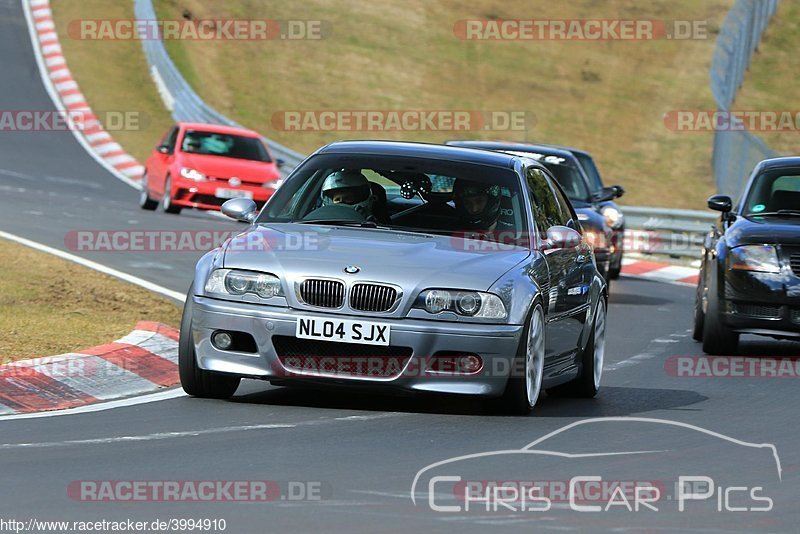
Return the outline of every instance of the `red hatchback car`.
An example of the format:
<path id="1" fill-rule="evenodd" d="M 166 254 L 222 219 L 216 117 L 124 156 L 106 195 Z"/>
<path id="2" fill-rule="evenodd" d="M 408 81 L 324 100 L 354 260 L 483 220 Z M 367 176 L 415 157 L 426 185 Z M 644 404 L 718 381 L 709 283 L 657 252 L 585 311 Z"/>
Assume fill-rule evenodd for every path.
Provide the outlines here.
<path id="1" fill-rule="evenodd" d="M 251 198 L 260 207 L 270 198 L 281 182 L 278 167 L 283 163 L 279 160 L 274 160 L 258 134 L 251 130 L 218 125 L 193 123 L 177 123 L 166 134 L 146 162 L 139 205 L 145 210 L 155 210 L 158 205 L 167 213 L 179 213 L 183 207 L 211 210 L 219 210 L 222 203 L 232 198 Z"/>

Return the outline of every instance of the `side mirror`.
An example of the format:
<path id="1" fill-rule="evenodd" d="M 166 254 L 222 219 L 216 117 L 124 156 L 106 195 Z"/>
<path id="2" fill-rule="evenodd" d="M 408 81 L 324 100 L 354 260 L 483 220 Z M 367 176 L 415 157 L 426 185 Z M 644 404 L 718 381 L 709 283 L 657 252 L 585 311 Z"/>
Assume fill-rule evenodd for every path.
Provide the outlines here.
<path id="1" fill-rule="evenodd" d="M 156 147 L 156 148 L 158 152 L 165 155 L 170 153 L 170 147 L 167 145 L 160 145 Z"/>
<path id="2" fill-rule="evenodd" d="M 708 208 L 713 210 L 722 212 L 724 214 L 730 212 L 732 209 L 732 201 L 730 197 L 725 195 L 715 195 L 707 199 Z"/>
<path id="3" fill-rule="evenodd" d="M 283 168 L 286 164 L 285 160 L 281 158 L 276 158 L 275 161 L 277 167 L 279 168 Z"/>
<path id="4" fill-rule="evenodd" d="M 619 196 L 615 186 L 613 187 L 604 187 L 600 190 L 595 192 L 593 196 L 595 201 L 599 202 L 603 202 L 613 200 Z"/>
<path id="5" fill-rule="evenodd" d="M 226 201 L 221 207 L 221 210 L 223 214 L 231 218 L 242 222 L 251 223 L 255 220 L 257 213 L 257 207 L 255 203 L 252 199 L 244 198 L 238 198 Z"/>
<path id="6" fill-rule="evenodd" d="M 577 247 L 581 242 L 581 234 L 577 231 L 571 228 L 564 226 L 553 226 L 547 230 L 546 239 L 541 243 L 540 250 L 544 251 L 557 249 L 572 248 Z"/>
<path id="7" fill-rule="evenodd" d="M 611 186 L 611 187 L 615 192 L 615 197 L 617 198 L 621 197 L 625 194 L 625 190 L 622 186 L 618 185 Z"/>

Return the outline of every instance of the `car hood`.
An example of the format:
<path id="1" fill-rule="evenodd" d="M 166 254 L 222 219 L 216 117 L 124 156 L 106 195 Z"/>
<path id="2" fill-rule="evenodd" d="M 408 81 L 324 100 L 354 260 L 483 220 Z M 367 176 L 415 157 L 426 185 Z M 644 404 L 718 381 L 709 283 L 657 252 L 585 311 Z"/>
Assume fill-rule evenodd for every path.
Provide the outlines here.
<path id="1" fill-rule="evenodd" d="M 726 239 L 729 247 L 751 244 L 761 244 L 800 245 L 800 217 L 754 216 L 739 217 L 726 233 Z"/>
<path id="2" fill-rule="evenodd" d="M 530 255 L 530 251 L 523 248 L 451 237 L 390 231 L 386 230 L 287 223 L 253 227 L 228 241 L 225 246 L 224 267 L 270 272 L 292 282 L 308 276 L 331 277 L 351 281 L 377 281 L 397 284 L 407 291 L 436 287 L 487 290 L 499 278 Z M 345 274 L 344 268 L 352 265 L 359 269 L 358 274 Z"/>
<path id="3" fill-rule="evenodd" d="M 279 174 L 274 162 L 263 162 L 199 154 L 182 153 L 182 160 L 183 166 L 193 168 L 206 175 L 221 178 L 237 177 L 244 181 L 265 182 L 277 179 Z"/>

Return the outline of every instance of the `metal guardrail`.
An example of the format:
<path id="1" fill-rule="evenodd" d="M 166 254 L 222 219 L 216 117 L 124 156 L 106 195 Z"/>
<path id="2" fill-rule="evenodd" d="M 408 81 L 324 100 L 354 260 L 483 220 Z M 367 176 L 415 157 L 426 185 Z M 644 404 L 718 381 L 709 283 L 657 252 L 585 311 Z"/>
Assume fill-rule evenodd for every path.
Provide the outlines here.
<path id="1" fill-rule="evenodd" d="M 777 10 L 779 0 L 737 0 L 727 15 L 718 35 L 710 72 L 710 85 L 719 111 L 728 111 L 733 103 L 749 66 L 753 55 L 770 20 Z M 719 131 L 715 132 L 712 162 L 716 186 L 719 192 L 736 198 L 741 192 L 750 172 L 758 161 L 778 155 L 761 139 L 746 131 Z"/>
<path id="2" fill-rule="evenodd" d="M 714 212 L 663 208 L 622 206 L 626 221 L 626 250 L 650 254 L 662 254 L 677 258 L 699 258 L 702 244 L 705 236 L 715 221 L 721 216 Z"/>
<path id="3" fill-rule="evenodd" d="M 206 104 L 189 85 L 180 73 L 168 55 L 162 41 L 153 39 L 141 39 L 145 55 L 151 70 L 151 74 L 167 107 L 176 121 L 210 123 L 241 127 L 241 125 L 218 112 Z M 306 156 L 267 138 L 263 139 L 275 157 L 285 161 L 285 172 L 297 166 Z M 156 20 L 156 15 L 151 0 L 134 0 L 134 12 L 137 20 Z"/>

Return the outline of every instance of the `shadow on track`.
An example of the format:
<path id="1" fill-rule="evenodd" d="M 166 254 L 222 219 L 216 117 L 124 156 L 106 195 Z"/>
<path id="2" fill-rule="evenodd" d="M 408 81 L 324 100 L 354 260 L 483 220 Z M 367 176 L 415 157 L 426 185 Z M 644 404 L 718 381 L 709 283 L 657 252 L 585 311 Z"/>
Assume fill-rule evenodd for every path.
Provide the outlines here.
<path id="1" fill-rule="evenodd" d="M 641 294 L 623 293 L 615 292 L 613 287 L 611 288 L 609 299 L 609 305 L 626 305 L 649 306 L 661 306 L 675 303 L 675 300 L 645 295 Z"/>
<path id="2" fill-rule="evenodd" d="M 245 382 L 240 388 L 240 394 L 234 397 L 230 402 L 263 405 L 304 407 L 320 409 L 376 411 L 448 415 L 504 416 L 491 402 L 478 398 L 424 394 L 412 396 L 402 396 L 328 389 L 316 389 L 309 387 L 270 387 L 266 390 L 254 391 L 259 382 Z M 708 398 L 690 390 L 632 388 L 626 387 L 603 387 L 596 399 L 575 399 L 542 395 L 532 417 L 582 417 L 625 416 L 657 410 L 681 408 L 704 401 Z"/>

